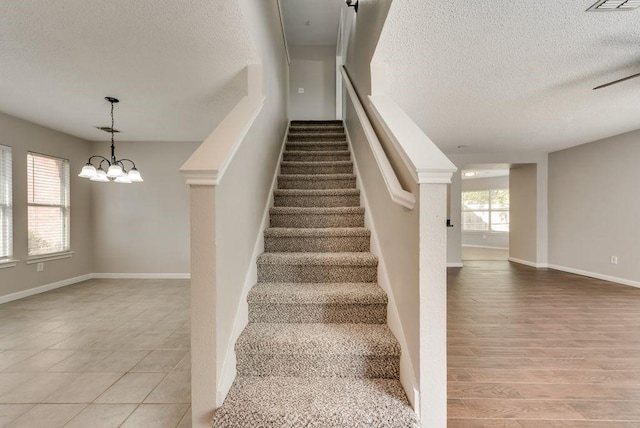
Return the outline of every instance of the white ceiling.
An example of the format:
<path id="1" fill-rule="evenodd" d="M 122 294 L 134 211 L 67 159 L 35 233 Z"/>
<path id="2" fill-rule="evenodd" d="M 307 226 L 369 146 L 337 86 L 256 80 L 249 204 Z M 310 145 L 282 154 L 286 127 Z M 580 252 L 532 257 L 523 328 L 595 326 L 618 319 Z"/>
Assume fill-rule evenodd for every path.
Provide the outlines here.
<path id="1" fill-rule="evenodd" d="M 84 0 L 49 1 L 33 0 L 0 0 L 0 111 L 86 139 L 97 140 L 109 138 L 104 132 L 93 129 L 94 125 L 110 125 L 109 106 L 103 97 L 114 96 L 121 100 L 115 111 L 115 127 L 121 131 L 120 140 L 155 140 L 176 141 L 203 140 L 246 92 L 245 66 L 255 55 L 248 37 L 237 2 L 218 0 L 161 0 L 147 1 L 113 0 L 106 1 Z"/>
<path id="2" fill-rule="evenodd" d="M 440 148 L 449 153 L 493 152 L 526 150 L 548 152 L 577 145 L 640 128 L 640 78 L 593 92 L 593 87 L 640 71 L 640 10 L 621 12 L 584 12 L 596 0 L 548 1 L 437 1 L 393 1 L 374 59 L 388 63 L 389 92 Z M 469 148 L 458 149 L 459 144 Z"/>
<path id="3" fill-rule="evenodd" d="M 281 0 L 286 36 L 288 44 L 294 46 L 319 45 L 336 45 L 341 5 L 344 3 L 339 0 Z"/>

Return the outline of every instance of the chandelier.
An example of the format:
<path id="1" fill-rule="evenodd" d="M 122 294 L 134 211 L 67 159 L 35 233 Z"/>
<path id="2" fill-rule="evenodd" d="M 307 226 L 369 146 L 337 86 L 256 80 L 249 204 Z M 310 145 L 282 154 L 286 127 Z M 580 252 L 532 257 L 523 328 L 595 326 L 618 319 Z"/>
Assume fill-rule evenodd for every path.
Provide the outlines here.
<path id="1" fill-rule="evenodd" d="M 78 176 L 84 178 L 88 178 L 92 181 L 101 182 L 112 182 L 127 184 L 134 182 L 143 182 L 140 172 L 136 168 L 135 163 L 129 159 L 116 159 L 115 154 L 114 133 L 119 131 L 114 130 L 114 104 L 120 101 L 112 97 L 104 97 L 111 105 L 111 127 L 100 127 L 100 129 L 111 133 L 111 159 L 98 155 L 94 155 L 90 157 Z M 131 164 L 128 170 L 125 167 L 125 161 Z M 97 168 L 93 164 L 94 159 L 98 159 Z M 103 166 L 108 167 L 106 172 Z"/>

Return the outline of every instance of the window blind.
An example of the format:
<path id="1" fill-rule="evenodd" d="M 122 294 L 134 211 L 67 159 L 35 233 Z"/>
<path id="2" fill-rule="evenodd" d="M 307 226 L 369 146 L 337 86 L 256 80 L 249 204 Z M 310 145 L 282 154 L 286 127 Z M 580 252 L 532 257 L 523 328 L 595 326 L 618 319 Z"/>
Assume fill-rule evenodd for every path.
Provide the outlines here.
<path id="1" fill-rule="evenodd" d="M 68 251 L 70 244 L 70 221 L 69 217 L 70 197 L 69 160 L 29 152 L 27 156 L 28 236 L 28 256 L 35 256 Z"/>
<path id="2" fill-rule="evenodd" d="M 12 230 L 12 157 L 11 147 L 0 145 L 0 260 L 12 258 L 13 247 Z"/>

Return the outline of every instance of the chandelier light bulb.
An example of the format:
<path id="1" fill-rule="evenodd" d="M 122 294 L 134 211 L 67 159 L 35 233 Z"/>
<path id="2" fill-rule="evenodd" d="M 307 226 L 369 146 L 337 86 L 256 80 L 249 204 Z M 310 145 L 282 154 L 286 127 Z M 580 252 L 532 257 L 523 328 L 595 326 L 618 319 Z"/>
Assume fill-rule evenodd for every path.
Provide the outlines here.
<path id="1" fill-rule="evenodd" d="M 123 175 L 114 179 L 115 184 L 116 183 L 127 184 L 131 184 L 132 182 L 128 177 L 127 175 Z"/>
<path id="2" fill-rule="evenodd" d="M 91 181 L 102 182 L 109 182 L 109 180 L 105 171 L 101 168 L 99 168 L 96 172 L 96 176 L 95 176 L 90 179 Z"/>
<path id="3" fill-rule="evenodd" d="M 82 178 L 92 178 L 96 176 L 97 172 L 95 167 L 89 163 L 83 167 L 81 173 L 77 175 Z"/>
<path id="4" fill-rule="evenodd" d="M 128 175 L 128 179 L 132 182 L 142 182 L 144 181 L 140 173 L 136 168 L 133 168 L 129 170 Z"/>

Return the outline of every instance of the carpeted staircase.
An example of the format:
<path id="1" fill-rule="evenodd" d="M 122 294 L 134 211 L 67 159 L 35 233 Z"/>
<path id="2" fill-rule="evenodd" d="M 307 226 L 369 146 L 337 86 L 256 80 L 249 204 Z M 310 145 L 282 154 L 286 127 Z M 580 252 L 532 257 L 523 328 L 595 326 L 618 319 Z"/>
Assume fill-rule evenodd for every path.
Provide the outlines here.
<path id="1" fill-rule="evenodd" d="M 275 196 L 275 204 L 270 213 L 271 227 L 264 232 L 265 252 L 258 258 L 258 282 L 248 294 L 249 324 L 236 342 L 237 378 L 223 405 L 213 416 L 213 426 L 221 428 L 303 427 L 332 428 L 417 427 L 415 415 L 399 382 L 400 346 L 386 324 L 387 296 L 377 284 L 377 258 L 370 253 L 370 231 L 364 227 L 364 214 L 342 123 L 338 121 L 292 121 Z"/>

